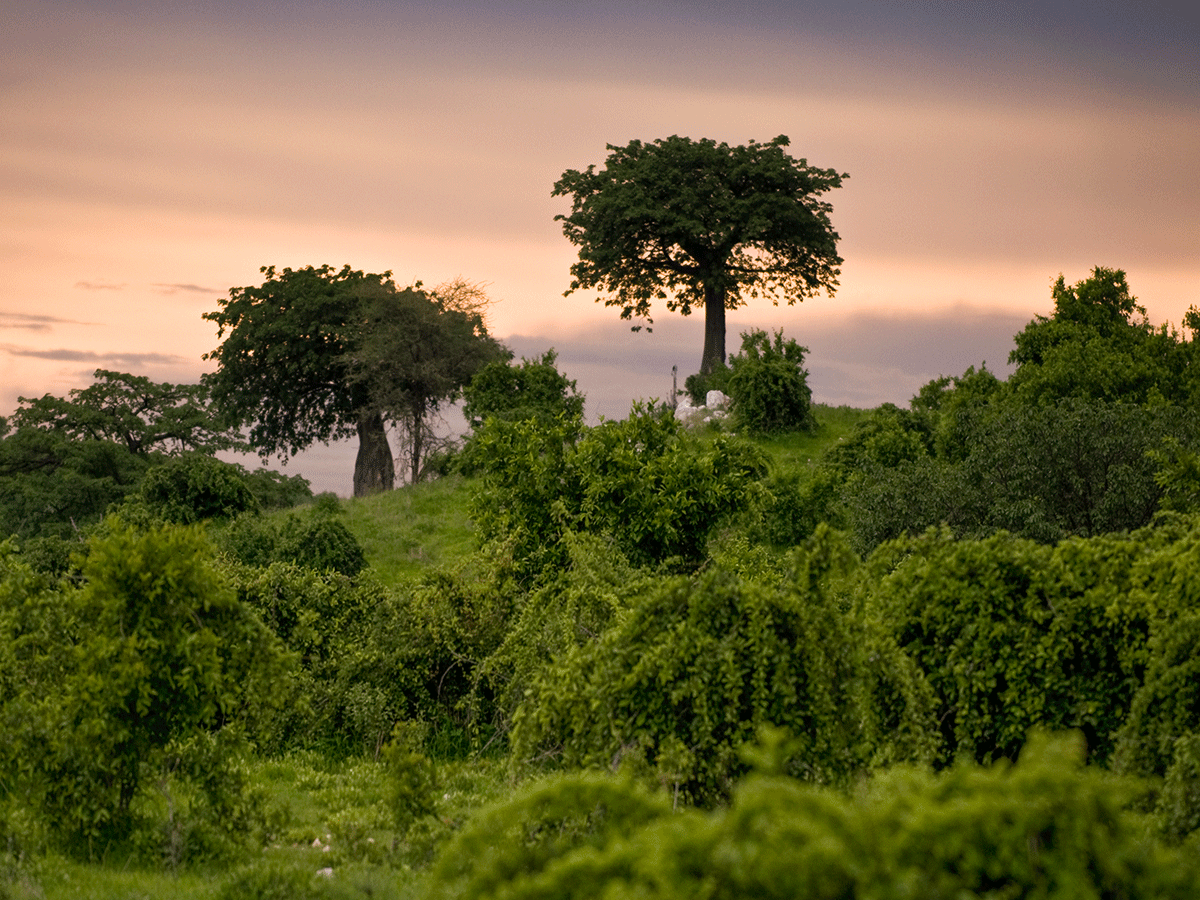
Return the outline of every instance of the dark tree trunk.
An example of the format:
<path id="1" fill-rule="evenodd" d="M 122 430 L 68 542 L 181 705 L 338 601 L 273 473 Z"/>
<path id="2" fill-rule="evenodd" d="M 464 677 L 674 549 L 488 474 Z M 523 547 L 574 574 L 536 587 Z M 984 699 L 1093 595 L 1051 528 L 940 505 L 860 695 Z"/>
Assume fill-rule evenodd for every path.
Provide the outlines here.
<path id="1" fill-rule="evenodd" d="M 411 483 L 416 484 L 419 479 L 421 468 L 421 461 L 424 448 L 423 435 L 423 416 L 419 413 L 413 415 L 411 464 Z"/>
<path id="2" fill-rule="evenodd" d="M 726 360 L 726 347 L 725 343 L 726 325 L 725 290 L 709 285 L 705 285 L 705 340 L 700 373 L 707 375 L 724 364 Z"/>
<path id="3" fill-rule="evenodd" d="M 382 417 L 378 412 L 360 419 L 356 425 L 360 441 L 355 466 L 353 488 L 356 497 L 392 490 L 394 486 L 394 464 Z"/>

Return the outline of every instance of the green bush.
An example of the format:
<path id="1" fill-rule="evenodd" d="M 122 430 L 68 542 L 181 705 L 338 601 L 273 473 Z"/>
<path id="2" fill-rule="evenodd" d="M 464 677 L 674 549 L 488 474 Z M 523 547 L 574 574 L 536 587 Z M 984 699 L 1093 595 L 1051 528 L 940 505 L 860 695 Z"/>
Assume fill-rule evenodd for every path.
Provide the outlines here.
<path id="1" fill-rule="evenodd" d="M 259 510 L 259 503 L 246 481 L 244 469 L 240 466 L 198 454 L 190 454 L 168 460 L 149 469 L 141 482 L 136 498 L 161 520 L 175 524 L 192 524 L 199 521 L 217 518 L 231 518 L 245 512 Z"/>
<path id="2" fill-rule="evenodd" d="M 784 341 L 782 330 L 775 332 L 773 342 L 765 331 L 756 329 L 742 334 L 741 352 L 731 357 L 728 391 L 733 403 L 734 424 L 750 433 L 762 435 L 793 431 L 815 431 L 816 423 L 812 410 L 811 390 L 807 384 L 807 371 L 803 369 L 804 355 L 809 351 L 791 339 Z"/>
<path id="3" fill-rule="evenodd" d="M 570 776 L 535 785 L 474 817 L 442 853 L 432 877 L 432 896 L 532 900 L 634 897 L 687 900 L 703 896 L 714 900 L 871 897 L 885 900 L 974 897 L 1089 898 L 1187 898 L 1200 889 L 1200 870 L 1191 853 L 1167 848 L 1147 837 L 1143 822 L 1127 809 L 1139 786 L 1081 765 L 1082 745 L 1068 736 L 1032 739 L 1015 763 L 982 768 L 963 761 L 939 775 L 903 766 L 880 775 L 847 794 L 761 771 L 734 786 L 732 803 L 706 814 L 690 810 L 668 815 L 665 804 L 616 778 Z"/>
<path id="4" fill-rule="evenodd" d="M 321 572 L 330 571 L 352 578 L 360 574 L 367 566 L 365 552 L 350 530 L 337 518 L 336 505 L 333 512 L 319 503 L 309 510 L 291 513 L 281 518 L 244 515 L 215 533 L 214 538 L 217 545 L 228 558 L 245 565 L 263 567 L 280 562 Z"/>
<path id="5" fill-rule="evenodd" d="M 692 405 L 696 407 L 706 406 L 707 394 L 711 391 L 720 391 L 728 396 L 729 390 L 729 382 L 732 372 L 727 365 L 722 364 L 709 373 L 698 373 L 688 376 L 685 380 L 685 391 Z"/>
<path id="6" fill-rule="evenodd" d="M 636 405 L 624 421 L 608 421 L 579 433 L 576 425 L 561 418 L 553 428 L 531 422 L 486 429 L 478 435 L 480 451 L 487 460 L 482 489 L 473 498 L 473 516 L 484 541 L 504 541 L 514 557 L 530 576 L 565 564 L 562 536 L 567 531 L 611 534 L 621 550 L 634 564 L 661 563 L 674 559 L 692 565 L 702 559 L 709 536 L 720 523 L 751 505 L 759 495 L 766 459 L 746 442 L 722 436 L 707 442 L 685 433 L 668 408 Z"/>
<path id="7" fill-rule="evenodd" d="M 624 756 L 642 757 L 692 802 L 712 803 L 726 796 L 733 778 L 743 769 L 735 751 L 765 723 L 783 727 L 798 737 L 791 770 L 814 782 L 842 784 L 878 761 L 929 756 L 932 724 L 923 689 L 909 666 L 863 622 L 844 615 L 829 582 L 854 561 L 841 539 L 823 530 L 794 558 L 791 576 L 778 588 L 740 581 L 716 569 L 694 579 L 668 578 L 641 598 L 598 640 L 570 649 L 538 675 L 513 719 L 512 752 L 515 765 L 553 757 L 566 766 L 607 767 Z M 877 709 L 878 699 L 894 705 Z"/>
<path id="8" fill-rule="evenodd" d="M 19 658 L 22 682 L 4 704 L 4 717 L 16 726 L 9 737 L 12 756 L 6 760 L 6 791 L 17 791 L 37 805 L 49 830 L 74 851 L 92 854 L 98 841 L 125 840 L 135 832 L 134 803 L 142 793 L 147 776 L 161 767 L 170 746 L 200 733 L 222 731 L 254 717 L 273 702 L 285 659 L 270 633 L 224 586 L 211 564 L 211 548 L 197 531 L 168 526 L 142 533 L 110 520 L 106 535 L 93 537 L 82 570 L 84 588 L 63 595 L 41 594 L 45 601 L 12 611 L 4 617 Z"/>
<path id="9" fill-rule="evenodd" d="M 866 608 L 920 668 L 936 696 L 945 761 L 962 754 L 981 761 L 1014 756 L 1032 727 L 1082 729 L 1094 759 L 1109 758 L 1149 658 L 1146 643 L 1158 614 L 1156 601 L 1138 588 L 1152 548 L 1162 539 L 1150 530 L 1127 536 L 1069 540 L 1053 548 L 1002 533 L 980 540 L 954 540 L 947 531 L 930 531 L 922 536 L 883 544 L 871 557 L 863 583 Z"/>
<path id="10" fill-rule="evenodd" d="M 472 377 L 471 382 L 463 391 L 463 413 L 472 428 L 477 430 L 489 416 L 510 422 L 532 419 L 549 422 L 562 415 L 569 419 L 583 419 L 584 397 L 577 390 L 575 381 L 568 379 L 557 370 L 555 350 L 549 349 L 540 358 L 522 359 L 519 366 L 507 361 L 497 361 L 484 366 Z"/>

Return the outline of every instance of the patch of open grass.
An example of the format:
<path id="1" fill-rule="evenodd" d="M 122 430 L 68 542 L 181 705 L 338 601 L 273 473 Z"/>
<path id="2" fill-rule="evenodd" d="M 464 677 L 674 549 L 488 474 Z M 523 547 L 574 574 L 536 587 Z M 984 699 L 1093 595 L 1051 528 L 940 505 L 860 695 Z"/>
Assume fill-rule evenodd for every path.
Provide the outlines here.
<path id="1" fill-rule="evenodd" d="M 834 407 L 823 404 L 814 404 L 813 409 L 817 422 L 817 430 L 813 433 L 797 432 L 757 439 L 756 443 L 770 456 L 776 466 L 781 469 L 793 468 L 817 461 L 826 451 L 853 432 L 857 425 L 867 419 L 874 410 L 843 406 Z"/>
<path id="2" fill-rule="evenodd" d="M 455 563 L 469 555 L 476 547 L 473 528 L 468 512 L 469 501 L 476 482 L 457 476 L 449 476 L 429 482 L 404 486 L 390 492 L 343 502 L 344 523 L 361 545 L 373 570 L 383 583 L 394 585 L 413 579 L 429 568 Z"/>

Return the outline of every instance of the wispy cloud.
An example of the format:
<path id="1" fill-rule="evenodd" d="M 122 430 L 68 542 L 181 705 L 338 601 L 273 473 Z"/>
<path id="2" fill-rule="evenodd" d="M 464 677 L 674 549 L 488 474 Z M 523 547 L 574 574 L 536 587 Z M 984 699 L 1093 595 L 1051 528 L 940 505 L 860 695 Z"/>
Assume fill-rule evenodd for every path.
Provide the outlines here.
<path id="1" fill-rule="evenodd" d="M 33 331 L 49 331 L 53 325 L 62 324 L 88 324 L 53 316 L 14 312 L 0 310 L 0 329 L 17 329 Z"/>
<path id="2" fill-rule="evenodd" d="M 222 294 L 223 291 L 198 285 L 187 283 L 156 283 L 152 285 L 157 293 L 168 295 L 179 293 L 190 293 L 210 295 L 215 294 Z"/>
<path id="3" fill-rule="evenodd" d="M 76 350 L 64 348 L 42 350 L 12 345 L 0 345 L 0 350 L 14 356 L 69 362 L 93 363 L 103 365 L 137 366 L 150 365 L 171 365 L 186 361 L 185 357 L 172 354 L 127 352 L 97 353 L 93 351 Z"/>
<path id="4" fill-rule="evenodd" d="M 126 286 L 124 283 L 116 284 L 105 282 L 79 281 L 73 286 L 77 289 L 92 291 L 118 291 L 123 290 Z"/>

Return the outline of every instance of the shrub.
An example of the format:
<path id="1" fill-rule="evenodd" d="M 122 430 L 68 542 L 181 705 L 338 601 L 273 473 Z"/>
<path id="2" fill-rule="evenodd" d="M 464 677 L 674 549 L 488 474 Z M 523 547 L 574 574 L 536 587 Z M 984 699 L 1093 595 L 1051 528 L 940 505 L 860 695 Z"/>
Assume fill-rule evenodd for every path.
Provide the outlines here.
<path id="1" fill-rule="evenodd" d="M 517 765 L 552 756 L 567 766 L 607 767 L 624 755 L 641 755 L 694 802 L 712 803 L 726 796 L 732 779 L 742 770 L 735 751 L 764 723 L 789 729 L 798 739 L 791 770 L 815 782 L 842 783 L 877 760 L 929 754 L 926 699 L 910 668 L 863 624 L 842 614 L 828 583 L 836 572 L 853 563 L 843 541 L 823 530 L 795 558 L 789 580 L 778 589 L 737 580 L 716 569 L 693 580 L 675 576 L 648 592 L 599 640 L 572 649 L 540 673 L 515 716 L 511 750 Z M 900 704 L 900 708 L 875 709 L 875 697 Z M 887 734 L 879 729 L 883 718 L 892 720 Z"/>
<path id="2" fill-rule="evenodd" d="M 740 427 L 753 434 L 771 434 L 790 431 L 813 431 L 816 426 L 811 407 L 811 390 L 807 384 L 807 372 L 803 368 L 804 355 L 809 351 L 791 339 L 785 341 L 781 330 L 775 333 L 773 342 L 765 331 L 756 329 L 742 334 L 741 352 L 731 357 L 728 390 L 732 400 L 734 421 Z"/>
<path id="3" fill-rule="evenodd" d="M 1003 533 L 981 540 L 954 540 L 946 530 L 882 545 L 869 560 L 864 586 L 866 608 L 920 668 L 936 696 L 945 761 L 962 753 L 982 762 L 1015 755 L 1033 726 L 1082 729 L 1094 759 L 1105 760 L 1111 755 L 1117 730 L 1126 716 L 1148 657 L 1146 642 L 1157 614 L 1155 601 L 1136 589 L 1150 547 L 1160 540 L 1152 533 L 1068 541 L 1052 548 Z"/>
<path id="4" fill-rule="evenodd" d="M 758 484 L 765 473 L 765 459 L 751 444 L 723 436 L 707 443 L 683 431 L 669 409 L 636 404 L 626 421 L 608 421 L 580 433 L 576 425 L 561 418 L 553 428 L 531 422 L 487 429 L 479 435 L 479 449 L 488 461 L 483 477 L 483 488 L 473 499 L 473 514 L 482 539 L 505 542 L 528 577 L 565 564 L 562 536 L 567 531 L 611 534 L 621 551 L 635 564 L 661 563 L 674 559 L 693 565 L 701 559 L 709 536 L 723 520 L 750 505 L 760 492 Z"/>
<path id="5" fill-rule="evenodd" d="M 1083 749 L 1071 735 L 1030 740 L 1016 764 L 981 767 L 963 761 L 939 775 L 904 766 L 872 779 L 850 795 L 767 772 L 754 773 L 735 786 L 731 804 L 706 814 L 690 811 L 668 815 L 665 804 L 612 776 L 562 777 L 532 786 L 514 798 L 477 814 L 444 849 L 433 873 L 432 896 L 515 899 L 649 897 L 671 900 L 697 897 L 834 900 L 851 897 L 909 900 L 915 897 L 1098 897 L 1187 898 L 1200 889 L 1200 873 L 1192 853 L 1168 849 L 1147 836 L 1142 821 L 1126 809 L 1139 786 L 1080 765 Z"/>
<path id="6" fill-rule="evenodd" d="M 212 518 L 231 518 L 243 512 L 259 510 L 259 503 L 247 483 L 243 467 L 207 456 L 192 454 L 168 460 L 149 469 L 142 481 L 136 498 L 163 521 L 175 524 L 190 524 Z"/>
<path id="7" fill-rule="evenodd" d="M 531 419 L 549 422 L 561 415 L 569 419 L 583 419 L 584 397 L 577 390 L 575 381 L 566 378 L 556 367 L 556 352 L 550 348 L 539 358 L 523 359 L 518 366 L 504 360 L 490 363 L 477 372 L 463 391 L 463 413 L 472 428 L 477 430 L 487 418 L 492 417 L 507 421 L 520 421 Z"/>
<path id="8" fill-rule="evenodd" d="M 39 805 L 49 828 L 74 850 L 92 852 L 98 839 L 126 839 L 135 823 L 131 811 L 147 774 L 160 766 L 169 745 L 198 733 L 227 727 L 273 701 L 284 661 L 270 633 L 223 585 L 211 565 L 211 547 L 193 530 L 168 526 L 141 533 L 110 520 L 107 535 L 93 538 L 82 570 L 86 585 L 67 601 L 74 623 L 60 642 L 74 631 L 75 639 L 62 648 L 53 681 L 16 691 L 15 704 L 27 714 L 12 739 L 20 760 L 15 780 Z M 33 642 L 18 642 L 37 659 L 36 645 L 52 638 L 45 629 L 63 616 L 53 603 L 41 608 L 46 618 L 22 626 L 25 638 L 42 635 Z"/>

